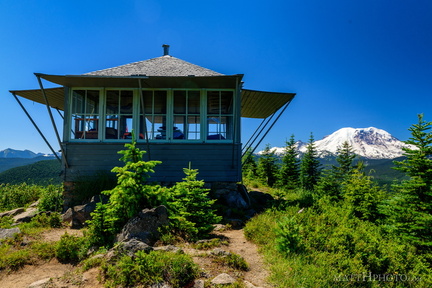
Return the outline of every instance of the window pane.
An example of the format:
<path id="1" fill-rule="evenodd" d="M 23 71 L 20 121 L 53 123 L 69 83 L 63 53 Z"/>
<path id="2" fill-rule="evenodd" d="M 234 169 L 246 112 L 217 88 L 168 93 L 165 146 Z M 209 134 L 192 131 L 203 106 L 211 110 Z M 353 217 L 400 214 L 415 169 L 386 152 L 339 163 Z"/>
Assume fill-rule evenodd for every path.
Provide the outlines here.
<path id="1" fill-rule="evenodd" d="M 120 100 L 121 106 L 120 113 L 123 114 L 132 114 L 133 110 L 133 91 L 121 91 L 121 96 Z"/>
<path id="2" fill-rule="evenodd" d="M 186 91 L 174 91 L 174 113 L 177 114 L 185 114 L 186 112 Z"/>
<path id="3" fill-rule="evenodd" d="M 188 114 L 200 114 L 200 91 L 188 91 Z"/>
<path id="4" fill-rule="evenodd" d="M 207 113 L 210 114 L 219 114 L 220 108 L 219 110 L 220 105 L 219 98 L 219 91 L 208 91 L 207 94 Z"/>
<path id="5" fill-rule="evenodd" d="M 139 125 L 140 139 L 143 139 L 146 133 L 149 140 L 167 140 L 166 122 L 167 100 L 167 91 L 161 90 L 162 91 L 143 90 L 143 105 L 140 105 L 140 118 Z M 145 118 L 143 111 L 142 106 L 144 106 Z"/>
<path id="6" fill-rule="evenodd" d="M 221 91 L 220 100 L 220 113 L 223 114 L 232 114 L 233 108 L 233 92 L 231 91 Z"/>

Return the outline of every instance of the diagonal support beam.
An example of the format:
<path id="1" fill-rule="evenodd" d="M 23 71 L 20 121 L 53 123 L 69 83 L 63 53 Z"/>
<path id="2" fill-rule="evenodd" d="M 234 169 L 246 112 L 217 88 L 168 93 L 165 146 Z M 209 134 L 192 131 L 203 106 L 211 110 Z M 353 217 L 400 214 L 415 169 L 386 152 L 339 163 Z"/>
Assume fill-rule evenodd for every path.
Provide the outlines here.
<path id="1" fill-rule="evenodd" d="M 288 101 L 280 111 L 278 115 L 273 121 L 269 128 L 268 128 L 264 134 L 259 140 L 258 142 L 253 148 L 250 152 L 250 153 L 254 153 L 257 148 L 273 127 L 276 123 L 287 108 L 291 102 L 291 101 L 292 100 Z M 270 119 L 264 126 L 261 130 L 256 137 L 258 137 L 262 132 L 270 121 Z M 246 149 L 242 155 L 242 157 L 248 153 L 248 149 Z M 253 143 L 257 139 L 253 139 L 255 140 L 250 144 L 248 148 L 252 147 Z M 270 117 L 272 118 L 277 112 L 276 112 Z M 245 163 L 242 163 L 242 167 L 243 165 Z"/>
<path id="2" fill-rule="evenodd" d="M 58 130 L 55 122 L 53 116 L 52 112 L 50 108 L 48 99 L 46 95 L 45 90 L 42 83 L 41 79 L 41 75 L 37 73 L 35 73 L 36 78 L 37 76 L 38 81 L 42 94 L 43 98 L 44 98 L 48 113 L 50 117 L 51 122 L 53 126 L 56 137 L 58 141 L 63 158 L 64 159 L 66 168 L 69 168 L 66 155 L 65 155 L 63 147 Z"/>
<path id="3" fill-rule="evenodd" d="M 55 151 L 46 138 L 37 125 L 31 116 L 18 98 L 15 93 L 11 92 L 14 97 L 18 103 L 33 125 L 45 142 L 57 159 L 61 164 L 61 160 Z"/>

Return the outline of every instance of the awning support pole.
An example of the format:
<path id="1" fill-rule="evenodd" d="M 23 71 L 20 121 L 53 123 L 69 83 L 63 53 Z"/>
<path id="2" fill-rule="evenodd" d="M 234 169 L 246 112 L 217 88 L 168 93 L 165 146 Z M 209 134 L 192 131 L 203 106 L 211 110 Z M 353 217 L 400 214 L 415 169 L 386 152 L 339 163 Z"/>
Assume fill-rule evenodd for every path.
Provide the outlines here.
<path id="1" fill-rule="evenodd" d="M 35 73 L 36 78 L 37 77 L 39 85 L 41 89 L 43 97 L 45 101 L 49 116 L 54 129 L 55 134 L 58 141 L 63 158 L 65 160 L 65 164 L 66 168 L 70 168 L 69 167 L 66 156 L 64 152 L 63 146 L 60 138 L 58 130 L 53 117 L 52 112 L 50 108 L 48 99 L 46 95 L 45 90 L 42 83 L 40 75 L 41 74 Z"/>
<path id="2" fill-rule="evenodd" d="M 141 107 L 143 114 L 143 123 L 144 133 L 146 141 L 147 148 L 148 160 L 151 160 L 150 147 L 149 143 L 147 126 L 146 121 L 145 106 L 142 87 L 141 79 L 139 79 L 139 83 L 140 97 Z"/>
<path id="3" fill-rule="evenodd" d="M 266 137 L 269 132 L 273 127 L 278 120 L 290 104 L 291 100 L 287 102 L 278 115 L 271 125 L 255 146 L 250 152 L 250 153 L 254 153 L 257 147 L 261 144 L 262 140 Z M 248 151 L 247 151 L 241 156 L 243 157 Z M 242 163 L 242 167 L 243 165 L 245 163 Z M 277 112 L 273 113 L 276 114 L 276 113 Z"/>
<path id="4" fill-rule="evenodd" d="M 250 148 L 262 132 L 271 120 L 275 114 L 274 112 L 271 116 L 264 119 L 263 119 L 258 127 L 254 132 L 242 149 L 243 154 Z"/>
<path id="5" fill-rule="evenodd" d="M 21 102 L 18 98 L 15 93 L 11 92 L 14 97 L 20 106 L 31 122 L 42 138 L 60 163 L 61 163 L 61 160 L 55 151 L 46 138 L 37 125 L 34 121 L 33 119 Z"/>

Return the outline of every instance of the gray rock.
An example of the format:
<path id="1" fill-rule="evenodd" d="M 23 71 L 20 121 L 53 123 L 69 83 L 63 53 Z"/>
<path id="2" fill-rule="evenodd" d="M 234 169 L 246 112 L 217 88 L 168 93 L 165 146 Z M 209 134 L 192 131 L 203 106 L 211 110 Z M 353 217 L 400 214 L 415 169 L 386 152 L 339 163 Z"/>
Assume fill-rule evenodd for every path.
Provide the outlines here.
<path id="1" fill-rule="evenodd" d="M 194 285 L 194 286 L 191 287 L 193 288 L 205 288 L 205 284 L 204 280 L 195 280 Z"/>
<path id="2" fill-rule="evenodd" d="M 42 279 L 34 282 L 29 285 L 28 288 L 41 288 L 46 287 L 46 286 L 51 280 L 51 278 L 44 278 L 46 279 Z"/>
<path id="3" fill-rule="evenodd" d="M 220 248 L 216 248 L 214 249 L 210 252 L 210 253 L 217 256 L 226 256 L 231 254 L 231 253 L 224 250 Z"/>
<path id="4" fill-rule="evenodd" d="M 80 228 L 84 226 L 85 226 L 87 220 L 91 220 L 91 214 L 96 208 L 96 202 L 92 202 L 82 205 L 75 206 L 73 207 L 72 216 L 72 228 Z"/>
<path id="5" fill-rule="evenodd" d="M 144 251 L 149 252 L 153 250 L 153 248 L 145 243 L 137 239 L 128 239 L 127 241 L 121 242 L 119 243 L 108 251 L 104 256 L 108 261 L 109 261 L 115 258 L 120 255 L 125 255 L 125 254 L 131 257 L 134 257 L 135 253 L 139 251 Z"/>
<path id="6" fill-rule="evenodd" d="M 123 228 L 121 232 L 116 237 L 117 242 L 121 242 L 132 238 L 136 238 L 142 241 L 151 246 L 154 245 L 160 236 L 159 228 L 169 223 L 168 216 L 168 212 L 165 206 L 161 206 L 151 209 L 145 209 L 140 212 L 139 215 L 129 220 Z"/>
<path id="7" fill-rule="evenodd" d="M 0 229 L 0 240 L 4 239 L 13 238 L 15 234 L 20 233 L 21 233 L 20 229 L 18 228 L 12 228 L 8 229 Z"/>
<path id="8" fill-rule="evenodd" d="M 258 287 L 249 282 L 245 280 L 243 282 L 245 286 L 245 288 L 260 288 L 262 287 Z"/>
<path id="9" fill-rule="evenodd" d="M 183 255 L 184 251 L 182 249 L 173 245 L 166 245 L 168 246 L 164 246 L 154 247 L 153 250 L 158 251 L 164 251 L 169 252 L 182 253 Z"/>
<path id="10" fill-rule="evenodd" d="M 25 209 L 23 208 L 19 208 L 15 209 L 12 210 L 8 211 L 7 211 L 0 213 L 0 218 L 6 216 L 14 216 L 21 213 L 25 212 Z"/>
<path id="11" fill-rule="evenodd" d="M 211 282 L 213 284 L 220 284 L 224 285 L 228 284 L 232 284 L 237 281 L 231 276 L 225 273 L 222 273 L 215 277 Z"/>
<path id="12" fill-rule="evenodd" d="M 68 210 L 63 214 L 62 215 L 62 220 L 63 222 L 72 223 L 73 217 L 73 208 L 68 208 Z"/>
<path id="13" fill-rule="evenodd" d="M 26 211 L 16 215 L 13 218 L 16 223 L 30 222 L 32 218 L 36 216 L 38 213 L 38 209 L 36 208 L 28 208 Z"/>

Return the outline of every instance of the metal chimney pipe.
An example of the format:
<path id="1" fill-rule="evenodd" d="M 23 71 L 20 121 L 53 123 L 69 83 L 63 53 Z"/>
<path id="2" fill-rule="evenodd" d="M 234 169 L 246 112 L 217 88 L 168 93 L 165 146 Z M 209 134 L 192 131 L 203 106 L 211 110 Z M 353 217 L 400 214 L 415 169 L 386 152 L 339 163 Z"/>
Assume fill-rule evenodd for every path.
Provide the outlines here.
<path id="1" fill-rule="evenodd" d="M 170 45 L 164 44 L 162 46 L 164 49 L 164 54 L 162 55 L 166 56 L 169 55 L 169 49 Z"/>

